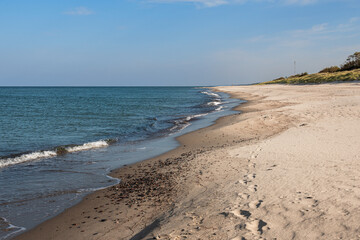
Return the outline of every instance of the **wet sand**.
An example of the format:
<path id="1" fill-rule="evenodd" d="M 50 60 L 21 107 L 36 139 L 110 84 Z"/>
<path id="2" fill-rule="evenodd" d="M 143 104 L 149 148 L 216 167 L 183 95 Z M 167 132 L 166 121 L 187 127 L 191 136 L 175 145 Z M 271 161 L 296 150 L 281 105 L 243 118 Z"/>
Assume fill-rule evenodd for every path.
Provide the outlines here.
<path id="1" fill-rule="evenodd" d="M 56 217 L 19 236 L 14 239 L 202 239 L 360 239 L 360 176 L 360 83 L 355 83 L 297 86 L 274 85 L 270 86 L 242 86 L 218 87 L 214 89 L 248 101 L 236 108 L 243 113 L 219 119 L 214 125 L 179 137 L 180 147 L 160 156 L 113 171 L 110 175 L 123 179 L 120 184 L 88 195 L 81 203 L 65 211 Z"/>

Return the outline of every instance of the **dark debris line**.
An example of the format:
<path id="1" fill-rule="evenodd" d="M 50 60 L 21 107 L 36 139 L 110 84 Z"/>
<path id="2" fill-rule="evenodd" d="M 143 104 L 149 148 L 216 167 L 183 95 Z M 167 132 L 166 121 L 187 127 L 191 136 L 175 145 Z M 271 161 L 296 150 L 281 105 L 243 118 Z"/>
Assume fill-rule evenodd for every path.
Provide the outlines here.
<path id="1" fill-rule="evenodd" d="M 176 188 L 178 184 L 176 179 L 186 170 L 188 170 L 188 162 L 196 157 L 190 152 L 181 154 L 181 157 L 172 158 L 168 158 L 165 160 L 159 160 L 151 166 L 150 164 L 144 166 L 138 167 L 138 171 L 134 174 L 128 174 L 123 177 L 118 185 L 113 186 L 108 189 L 108 193 L 104 196 L 110 198 L 113 204 L 119 204 L 123 202 L 129 207 L 136 206 L 140 207 L 142 203 L 150 201 L 154 205 L 160 205 L 167 202 L 168 203 L 172 202 L 176 192 Z"/>

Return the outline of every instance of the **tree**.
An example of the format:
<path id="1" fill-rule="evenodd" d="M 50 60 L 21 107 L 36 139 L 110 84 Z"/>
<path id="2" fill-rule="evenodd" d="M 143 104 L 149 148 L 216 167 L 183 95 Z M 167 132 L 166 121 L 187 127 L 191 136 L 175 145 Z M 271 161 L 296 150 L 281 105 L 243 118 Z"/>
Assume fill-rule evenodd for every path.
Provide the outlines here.
<path id="1" fill-rule="evenodd" d="M 360 52 L 355 52 L 355 53 L 349 56 L 346 61 L 341 67 L 342 72 L 343 71 L 347 70 L 351 70 L 355 69 L 360 68 Z"/>

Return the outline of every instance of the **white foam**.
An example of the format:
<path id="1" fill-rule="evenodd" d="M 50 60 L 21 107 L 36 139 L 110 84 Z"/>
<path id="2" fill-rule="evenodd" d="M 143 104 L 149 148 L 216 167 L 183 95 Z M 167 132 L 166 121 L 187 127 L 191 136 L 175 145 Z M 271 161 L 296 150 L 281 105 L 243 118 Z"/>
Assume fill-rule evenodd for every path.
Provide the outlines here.
<path id="1" fill-rule="evenodd" d="M 208 105 L 212 106 L 216 106 L 221 104 L 222 103 L 219 99 L 218 101 L 215 101 L 207 103 Z"/>
<path id="2" fill-rule="evenodd" d="M 49 158 L 53 157 L 57 155 L 55 151 L 36 151 L 38 152 L 34 152 L 26 154 L 25 154 L 12 158 L 0 159 L 0 168 L 5 167 L 11 165 L 17 164 L 25 162 L 42 158 Z"/>
<path id="3" fill-rule="evenodd" d="M 201 91 L 201 93 L 211 96 L 218 98 L 220 98 L 220 95 L 216 94 L 217 93 L 203 91 L 202 93 Z"/>
<path id="4" fill-rule="evenodd" d="M 52 151 L 48 150 L 50 151 L 39 151 L 21 155 L 13 158 L 0 159 L 0 168 L 6 167 L 8 166 L 26 162 L 38 159 L 47 158 L 51 158 L 57 156 L 57 155 L 56 151 Z M 109 145 L 106 141 L 102 140 L 99 141 L 86 143 L 82 145 L 70 147 L 65 148 L 68 153 L 83 151 L 92 149 L 101 148 L 109 146 Z"/>
<path id="5" fill-rule="evenodd" d="M 223 106 L 219 106 L 219 107 L 215 109 L 215 111 L 219 111 L 223 109 Z"/>
<path id="6" fill-rule="evenodd" d="M 192 124 L 188 123 L 186 124 L 181 125 L 181 128 L 177 129 L 178 131 L 177 132 L 180 131 L 186 128 Z M 171 128 L 170 131 L 172 131 L 176 129 L 177 128 L 179 127 L 177 126 L 175 126 Z M 174 133 L 170 133 L 169 135 L 172 135 L 176 133 L 176 132 L 172 132 Z"/>
<path id="7" fill-rule="evenodd" d="M 193 115 L 193 118 L 196 118 L 201 117 L 207 115 L 208 115 L 208 113 L 205 113 L 201 114 Z"/>
<path id="8" fill-rule="evenodd" d="M 202 113 L 204 114 L 199 114 L 193 115 L 186 117 L 186 121 L 190 121 L 191 119 L 201 117 L 206 115 L 209 113 Z"/>
<path id="9" fill-rule="evenodd" d="M 14 231 L 0 238 L 0 240 L 2 240 L 6 239 L 12 235 L 16 234 L 22 231 L 24 231 L 27 229 L 23 227 L 16 226 L 10 223 L 6 218 L 2 217 L 0 218 L 3 219 L 4 222 L 8 225 L 6 229 L 8 231 L 12 229 L 16 231 Z M 16 230 L 14 229 L 17 229 L 18 230 Z"/>
<path id="10" fill-rule="evenodd" d="M 182 128 L 178 130 L 180 131 L 186 128 L 192 124 L 188 123 L 184 125 L 181 127 Z"/>
<path id="11" fill-rule="evenodd" d="M 88 150 L 97 148 L 101 148 L 109 146 L 109 145 L 106 141 L 102 140 L 99 141 L 86 143 L 82 145 L 78 146 L 71 147 L 67 147 L 66 150 L 71 153 L 71 152 L 75 152 Z"/>

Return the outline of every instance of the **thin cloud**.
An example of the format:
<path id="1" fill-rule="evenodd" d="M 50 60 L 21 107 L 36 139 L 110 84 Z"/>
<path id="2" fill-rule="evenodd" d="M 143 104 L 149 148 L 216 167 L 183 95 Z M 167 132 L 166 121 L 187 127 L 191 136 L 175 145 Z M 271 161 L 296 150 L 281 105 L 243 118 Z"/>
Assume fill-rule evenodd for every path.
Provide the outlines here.
<path id="1" fill-rule="evenodd" d="M 282 2 L 286 3 L 284 4 L 291 5 L 295 5 L 293 4 L 300 5 L 307 5 L 314 4 L 318 2 L 318 0 L 286 0 Z"/>
<path id="2" fill-rule="evenodd" d="M 64 12 L 64 14 L 69 15 L 75 15 L 82 16 L 91 15 L 95 13 L 91 10 L 85 7 L 78 7 L 76 8 L 75 8 L 71 10 Z"/>
<path id="3" fill-rule="evenodd" d="M 355 17 L 350 19 L 347 22 L 336 25 L 330 25 L 327 23 L 318 24 L 313 26 L 309 29 L 305 29 L 295 30 L 291 32 L 294 37 L 299 37 L 303 36 L 304 37 L 325 35 L 328 36 L 341 33 L 345 33 L 358 32 L 359 28 L 357 23 L 359 19 L 359 18 Z"/>
<path id="4" fill-rule="evenodd" d="M 243 41 L 246 44 L 250 44 L 254 46 L 258 44 L 258 46 L 266 47 L 270 49 L 275 48 L 282 48 L 303 49 L 307 47 L 314 46 L 323 43 L 327 41 L 332 41 L 332 42 L 341 40 L 342 41 L 353 39 L 358 39 L 360 35 L 360 28 L 358 24 L 359 19 L 355 17 L 343 23 L 339 24 L 335 24 L 323 23 L 314 25 L 306 29 L 296 29 L 288 31 L 279 32 L 277 36 L 263 35 L 254 36 Z"/>
<path id="5" fill-rule="evenodd" d="M 150 0 L 147 2 L 158 3 L 182 3 L 180 2 L 187 3 L 192 3 L 197 5 L 201 5 L 207 7 L 214 7 L 226 4 L 230 3 L 229 2 L 228 0 Z"/>
<path id="6" fill-rule="evenodd" d="M 294 37 L 303 36 L 307 36 L 311 35 L 318 34 L 328 33 L 329 31 L 328 27 L 328 23 L 321 23 L 323 24 L 318 24 L 313 26 L 309 29 L 303 29 L 292 31 L 292 34 L 296 36 Z"/>
<path id="7" fill-rule="evenodd" d="M 360 20 L 360 17 L 354 17 L 352 18 L 351 18 L 349 22 L 352 23 L 354 23 Z"/>
<path id="8" fill-rule="evenodd" d="M 190 3 L 194 4 L 198 6 L 209 7 L 215 7 L 223 5 L 236 4 L 243 4 L 247 2 L 269 3 L 272 4 L 294 5 L 308 5 L 317 3 L 320 0 L 145 0 L 146 2 L 155 3 Z"/>

